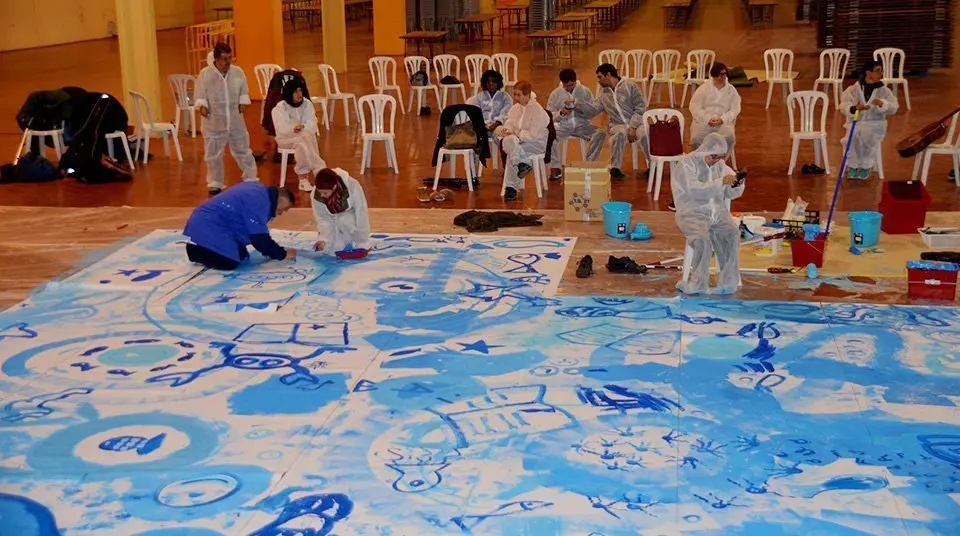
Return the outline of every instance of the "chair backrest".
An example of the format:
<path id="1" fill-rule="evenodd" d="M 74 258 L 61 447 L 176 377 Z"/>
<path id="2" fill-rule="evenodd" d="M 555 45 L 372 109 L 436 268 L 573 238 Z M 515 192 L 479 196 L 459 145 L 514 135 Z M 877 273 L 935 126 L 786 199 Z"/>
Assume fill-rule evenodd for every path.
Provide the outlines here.
<path id="1" fill-rule="evenodd" d="M 681 143 L 684 138 L 685 122 L 684 116 L 681 111 L 669 108 L 659 108 L 645 111 L 643 115 L 643 127 L 648 140 L 649 140 L 649 129 L 651 121 L 669 121 L 676 118 L 679 123 L 680 129 Z"/>
<path id="2" fill-rule="evenodd" d="M 505 85 L 513 85 L 519 80 L 518 75 L 518 71 L 519 61 L 516 55 L 511 53 L 498 53 L 491 56 L 491 58 L 494 70 L 498 71 L 504 78 Z"/>
<path id="3" fill-rule="evenodd" d="M 260 93 L 262 98 L 265 99 L 268 88 L 273 75 L 283 70 L 281 66 L 276 64 L 257 64 L 254 69 Z"/>
<path id="4" fill-rule="evenodd" d="M 404 58 L 404 64 L 405 70 L 409 79 L 417 72 L 422 71 L 426 73 L 428 82 L 430 83 L 430 74 L 431 70 L 430 61 L 427 57 L 421 56 L 408 56 Z"/>
<path id="5" fill-rule="evenodd" d="M 185 74 L 173 74 L 168 76 L 168 82 L 174 94 L 175 102 L 178 109 L 187 109 L 191 107 L 190 96 L 190 87 L 192 84 L 195 89 L 196 83 L 196 77 Z"/>
<path id="6" fill-rule="evenodd" d="M 327 96 L 341 95 L 337 74 L 334 68 L 327 64 L 319 64 L 318 67 L 320 71 L 325 91 Z"/>
<path id="7" fill-rule="evenodd" d="M 775 80 L 780 82 L 792 79 L 792 69 L 794 57 L 792 50 L 779 48 L 765 50 L 764 54 L 765 76 L 767 81 Z"/>
<path id="8" fill-rule="evenodd" d="M 359 98 L 358 103 L 359 118 L 361 125 L 361 131 L 365 134 L 393 134 L 394 132 L 397 104 L 396 100 L 392 95 L 370 94 Z M 389 108 L 389 123 L 387 123 L 386 118 L 387 108 Z M 369 123 L 367 115 L 368 110 L 370 115 Z"/>
<path id="9" fill-rule="evenodd" d="M 681 54 L 678 50 L 672 49 L 657 50 L 653 54 L 653 78 L 659 80 L 669 80 L 672 74 L 679 66 Z"/>
<path id="10" fill-rule="evenodd" d="M 958 123 L 960 123 L 960 112 L 956 112 L 951 118 L 951 125 L 944 143 L 948 144 L 960 149 L 960 128 L 958 128 Z"/>
<path id="11" fill-rule="evenodd" d="M 467 70 L 468 80 L 471 87 L 480 87 L 480 80 L 483 72 L 492 67 L 492 58 L 484 54 L 470 54 L 465 57 L 465 65 Z"/>
<path id="12" fill-rule="evenodd" d="M 840 82 L 845 76 L 850 55 L 850 50 L 842 48 L 830 48 L 822 51 L 819 58 L 819 79 L 833 80 Z"/>
<path id="13" fill-rule="evenodd" d="M 828 102 L 829 97 L 826 93 L 819 91 L 793 91 L 788 97 L 788 111 L 791 133 L 803 133 L 826 132 L 826 126 Z M 821 105 L 820 122 L 816 123 L 816 110 L 819 103 Z M 799 121 L 796 120 L 795 107 L 799 110 Z"/>
<path id="14" fill-rule="evenodd" d="M 905 50 L 898 48 L 887 47 L 876 49 L 873 53 L 874 60 L 880 61 L 882 65 L 885 79 L 902 79 L 904 74 Z"/>
<path id="15" fill-rule="evenodd" d="M 704 81 L 708 79 L 711 70 L 715 62 L 716 54 L 713 50 L 705 49 L 696 49 L 688 52 L 687 57 L 687 78 L 691 80 Z M 695 70 L 695 75 L 691 77 L 690 72 Z"/>
<path id="16" fill-rule="evenodd" d="M 375 90 L 397 85 L 396 76 L 397 65 L 395 60 L 391 57 L 383 56 L 376 56 L 368 59 L 368 63 Z"/>
<path id="17" fill-rule="evenodd" d="M 458 56 L 450 54 L 442 54 L 434 57 L 434 67 L 438 81 L 447 76 L 453 76 L 459 80 L 460 80 L 460 75 L 461 61 Z"/>
<path id="18" fill-rule="evenodd" d="M 626 55 L 625 51 L 618 49 L 607 49 L 601 51 L 598 55 L 598 64 L 602 64 L 606 63 L 611 64 L 616 68 L 622 78 L 626 69 Z"/>
<path id="19" fill-rule="evenodd" d="M 644 49 L 633 49 L 625 52 L 625 60 L 624 58 L 625 72 L 624 77 L 634 80 L 643 80 L 648 79 L 651 73 L 653 57 L 652 51 Z"/>
<path id="20" fill-rule="evenodd" d="M 140 133 L 147 127 L 151 127 L 155 125 L 149 103 L 145 96 L 143 94 L 133 91 L 127 91 L 133 101 Z"/>

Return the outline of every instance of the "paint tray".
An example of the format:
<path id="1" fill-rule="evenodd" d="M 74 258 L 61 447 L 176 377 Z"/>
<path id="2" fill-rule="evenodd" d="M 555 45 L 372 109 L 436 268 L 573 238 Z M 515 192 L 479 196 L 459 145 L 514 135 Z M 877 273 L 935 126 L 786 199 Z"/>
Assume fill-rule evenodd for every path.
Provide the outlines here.
<path id="1" fill-rule="evenodd" d="M 349 249 L 335 252 L 336 256 L 341 259 L 361 259 L 367 256 L 369 252 L 367 249 Z"/>

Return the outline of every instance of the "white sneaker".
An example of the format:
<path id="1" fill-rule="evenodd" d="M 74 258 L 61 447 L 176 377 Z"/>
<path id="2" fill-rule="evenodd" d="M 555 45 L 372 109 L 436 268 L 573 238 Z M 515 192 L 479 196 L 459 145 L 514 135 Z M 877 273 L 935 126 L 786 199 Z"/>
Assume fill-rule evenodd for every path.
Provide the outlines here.
<path id="1" fill-rule="evenodd" d="M 313 186 L 308 179 L 302 177 L 299 181 L 299 189 L 302 191 L 309 192 L 313 190 Z"/>

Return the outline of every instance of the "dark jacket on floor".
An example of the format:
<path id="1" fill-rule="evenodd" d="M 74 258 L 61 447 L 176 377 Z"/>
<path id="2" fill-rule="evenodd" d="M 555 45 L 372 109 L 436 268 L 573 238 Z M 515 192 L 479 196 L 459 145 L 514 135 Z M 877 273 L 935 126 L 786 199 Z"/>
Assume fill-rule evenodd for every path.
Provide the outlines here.
<path id="1" fill-rule="evenodd" d="M 485 164 L 487 159 L 491 157 L 488 138 L 488 133 L 482 111 L 479 107 L 473 105 L 461 104 L 447 106 L 442 112 L 440 118 L 440 125 L 436 144 L 432 160 L 432 166 L 438 165 L 438 157 L 440 149 L 446 144 L 446 127 L 452 126 L 455 122 L 457 115 L 461 112 L 465 112 L 472 123 L 477 136 L 477 146 L 476 150 L 482 164 Z"/>

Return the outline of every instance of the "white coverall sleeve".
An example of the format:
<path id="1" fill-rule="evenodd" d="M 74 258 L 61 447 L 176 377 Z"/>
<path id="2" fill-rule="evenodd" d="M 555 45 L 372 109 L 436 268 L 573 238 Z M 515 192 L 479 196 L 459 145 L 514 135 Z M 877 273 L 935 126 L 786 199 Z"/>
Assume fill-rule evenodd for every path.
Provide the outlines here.
<path id="1" fill-rule="evenodd" d="M 304 131 L 315 134 L 319 132 L 318 126 L 318 122 L 315 109 L 312 102 L 308 99 L 304 99 L 300 109 L 303 109 L 304 120 L 303 118 Z"/>
<path id="2" fill-rule="evenodd" d="M 289 135 L 293 135 L 294 131 L 295 123 L 287 112 L 288 109 L 285 102 L 276 106 L 275 106 L 271 113 L 275 129 L 277 136 Z"/>
<path id="3" fill-rule="evenodd" d="M 882 105 L 877 108 L 884 116 L 889 116 L 895 114 L 899 108 L 898 98 L 887 88 L 885 87 L 874 92 L 873 98 L 877 98 L 882 101 Z"/>
<path id="4" fill-rule="evenodd" d="M 251 100 L 249 94 L 249 88 L 247 83 L 247 79 L 243 70 L 238 68 L 240 74 L 241 80 L 238 105 L 251 105 Z"/>
<path id="5" fill-rule="evenodd" d="M 370 245 L 370 236 L 371 230 L 369 220 L 369 212 L 366 198 L 363 190 L 358 181 L 352 179 L 352 183 L 355 187 L 350 193 L 350 199 L 353 205 L 350 209 L 354 211 L 357 225 L 356 234 L 354 238 L 354 245 L 358 248 L 369 249 Z"/>
<path id="6" fill-rule="evenodd" d="M 729 85 L 730 89 L 728 91 L 730 96 L 725 99 L 729 109 L 720 116 L 725 125 L 731 125 L 735 122 L 741 111 L 741 98 L 736 89 Z"/>
<path id="7" fill-rule="evenodd" d="M 576 110 L 589 117 L 593 117 L 600 114 L 605 110 L 601 100 L 601 96 L 604 90 L 602 87 L 600 92 L 589 100 L 578 101 L 575 107 Z"/>
<path id="8" fill-rule="evenodd" d="M 549 135 L 549 125 L 550 121 L 549 116 L 541 107 L 537 106 L 540 109 L 530 110 L 533 116 L 526 128 L 521 130 L 518 136 L 521 141 L 546 140 Z"/>
<path id="9" fill-rule="evenodd" d="M 735 188 L 724 185 L 724 197 L 731 200 L 741 197 L 745 189 L 745 181 Z M 736 175 L 736 171 L 728 165 L 725 162 L 722 167 L 722 178 L 731 175 Z"/>
<path id="10" fill-rule="evenodd" d="M 504 93 L 503 105 L 499 108 L 499 112 L 495 114 L 493 120 L 502 124 L 506 122 L 509 113 L 513 105 L 513 101 L 509 94 Z"/>
<path id="11" fill-rule="evenodd" d="M 195 87 L 194 99 L 195 107 L 200 108 L 205 108 L 209 110 L 210 107 L 207 98 L 207 83 L 208 77 L 207 75 L 209 67 L 203 69 L 199 75 L 196 82 Z"/>
<path id="12" fill-rule="evenodd" d="M 712 118 L 704 107 L 707 91 L 712 90 L 706 85 L 713 82 L 709 82 L 698 87 L 694 92 L 689 105 L 693 121 L 700 124 L 707 124 Z"/>
<path id="13" fill-rule="evenodd" d="M 567 92 L 561 88 L 556 88 L 549 96 L 547 104 L 545 108 L 556 116 L 565 106 L 565 102 L 567 98 Z"/>
<path id="14" fill-rule="evenodd" d="M 628 98 L 628 104 L 625 108 L 621 102 L 621 107 L 625 110 L 629 110 L 632 114 L 629 120 L 628 128 L 639 129 L 643 124 L 643 115 L 646 109 L 646 104 L 636 84 L 630 83 L 630 89 L 625 93 Z"/>
<path id="15" fill-rule="evenodd" d="M 847 88 L 841 95 L 841 99 L 840 108 L 845 118 L 849 121 L 853 120 L 854 113 L 850 110 L 859 103 L 859 93 L 857 89 L 857 84 L 855 83 Z"/>

